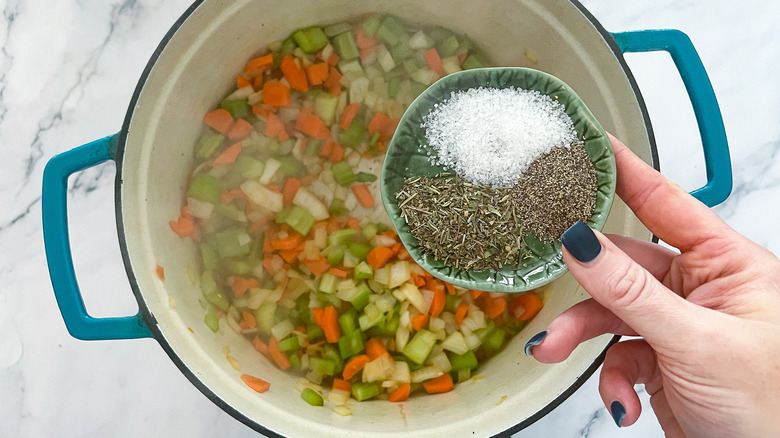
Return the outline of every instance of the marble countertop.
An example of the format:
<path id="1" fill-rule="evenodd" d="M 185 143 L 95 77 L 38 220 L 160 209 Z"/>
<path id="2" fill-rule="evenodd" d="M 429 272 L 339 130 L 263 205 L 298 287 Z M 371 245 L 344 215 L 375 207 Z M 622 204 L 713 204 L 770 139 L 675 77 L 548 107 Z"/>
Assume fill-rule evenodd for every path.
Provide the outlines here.
<path id="1" fill-rule="evenodd" d="M 259 436 L 215 406 L 186 380 L 154 340 L 78 342 L 67 333 L 54 298 L 46 267 L 41 230 L 41 179 L 46 160 L 58 153 L 119 130 L 133 90 L 149 57 L 170 26 L 189 5 L 189 0 L 137 0 L 87 1 L 6 0 L 0 8 L 0 258 L 0 437 L 160 436 Z M 780 37 L 775 33 L 780 6 L 777 2 L 716 0 L 657 1 L 583 0 L 584 5 L 611 31 L 677 27 L 690 36 L 706 66 L 719 101 L 729 139 L 735 184 L 730 198 L 715 209 L 732 227 L 780 255 L 780 234 L 773 229 L 780 220 L 780 85 L 777 71 L 780 66 Z M 114 219 L 113 164 L 105 164 L 74 176 L 70 182 L 69 215 L 76 270 L 90 314 L 97 316 L 133 314 L 137 308 L 127 281 L 118 246 Z M 700 139 L 687 95 L 668 54 L 631 54 L 627 58 L 646 100 L 657 139 L 663 173 L 689 191 L 702 185 L 705 179 Z M 641 387 L 644 412 L 636 425 L 618 430 L 602 404 L 595 375 L 560 407 L 515 437 L 658 437 L 663 435 Z"/>

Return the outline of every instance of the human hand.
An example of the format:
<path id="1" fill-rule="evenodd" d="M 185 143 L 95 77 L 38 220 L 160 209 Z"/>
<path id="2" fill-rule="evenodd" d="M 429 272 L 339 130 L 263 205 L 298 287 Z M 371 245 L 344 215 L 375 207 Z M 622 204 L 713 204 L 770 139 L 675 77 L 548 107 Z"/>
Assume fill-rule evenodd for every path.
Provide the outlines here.
<path id="1" fill-rule="evenodd" d="M 632 385 L 644 383 L 652 406 L 667 437 L 780 437 L 780 261 L 773 254 L 734 231 L 711 210 L 641 161 L 618 140 L 611 136 L 618 169 L 617 193 L 640 219 L 659 238 L 680 250 L 680 254 L 655 244 L 615 235 L 605 236 L 578 222 L 563 234 L 564 258 L 571 273 L 592 297 L 562 313 L 549 326 L 546 334 L 535 335 L 525 349 L 543 364 L 564 361 L 579 343 L 606 333 L 643 337 L 613 345 L 607 352 L 600 377 L 599 394 L 620 427 L 630 425 L 638 419 L 642 407 Z"/>

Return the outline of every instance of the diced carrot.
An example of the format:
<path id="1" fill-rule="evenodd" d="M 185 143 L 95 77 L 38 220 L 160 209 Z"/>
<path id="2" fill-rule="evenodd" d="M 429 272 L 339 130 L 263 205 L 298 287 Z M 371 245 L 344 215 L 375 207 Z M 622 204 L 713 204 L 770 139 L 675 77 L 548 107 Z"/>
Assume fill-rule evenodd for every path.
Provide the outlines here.
<path id="1" fill-rule="evenodd" d="M 313 174 L 308 174 L 303 177 L 300 180 L 302 186 L 305 187 L 309 185 L 313 182 L 315 178 Z"/>
<path id="2" fill-rule="evenodd" d="M 304 237 L 297 233 L 295 233 L 285 238 L 276 238 L 271 240 L 271 245 L 274 250 L 292 250 L 296 248 L 301 242 Z"/>
<path id="3" fill-rule="evenodd" d="M 289 360 L 285 354 L 279 350 L 278 345 L 278 340 L 272 336 L 269 341 L 268 345 L 271 356 L 274 361 L 280 369 L 285 370 L 289 368 L 291 364 Z"/>
<path id="4" fill-rule="evenodd" d="M 470 290 L 469 292 L 472 298 L 473 299 L 475 300 L 479 298 L 484 292 L 479 290 Z"/>
<path id="5" fill-rule="evenodd" d="M 343 111 L 339 121 L 339 127 L 343 129 L 348 129 L 352 121 L 357 114 L 361 105 L 359 101 L 346 106 Z"/>
<path id="6" fill-rule="evenodd" d="M 503 296 L 499 297 L 494 297 L 489 294 L 483 294 L 478 302 L 487 317 L 492 319 L 497 317 L 506 310 L 506 300 Z"/>
<path id="7" fill-rule="evenodd" d="M 512 300 L 509 304 L 509 313 L 516 321 L 527 321 L 533 318 L 543 308 L 543 303 L 540 297 L 533 293 L 528 293 L 519 295 Z"/>
<path id="8" fill-rule="evenodd" d="M 387 152 L 387 147 L 385 143 L 385 142 L 380 139 L 378 142 L 378 149 L 380 153 L 384 153 Z"/>
<path id="9" fill-rule="evenodd" d="M 321 157 L 329 157 L 332 153 L 335 143 L 332 139 L 328 138 L 330 139 L 325 140 L 318 155 Z"/>
<path id="10" fill-rule="evenodd" d="M 269 114 L 273 113 L 273 108 L 268 105 L 264 104 L 254 104 L 256 105 L 252 105 L 252 110 L 253 114 L 262 117 L 267 118 Z"/>
<path id="11" fill-rule="evenodd" d="M 320 62 L 306 67 L 306 71 L 308 78 L 309 83 L 312 85 L 319 85 L 324 82 L 328 75 L 328 64 L 324 62 Z"/>
<path id="12" fill-rule="evenodd" d="M 306 267 L 316 276 L 320 276 L 328 270 L 330 266 L 327 262 L 327 259 L 324 257 L 319 258 L 321 259 L 311 261 L 309 260 L 304 260 L 303 262 Z"/>
<path id="13" fill-rule="evenodd" d="M 279 67 L 290 85 L 291 88 L 303 92 L 308 91 L 308 84 L 305 72 L 301 64 L 301 61 L 293 56 L 288 54 L 283 57 Z"/>
<path id="14" fill-rule="evenodd" d="M 336 268 L 329 268 L 327 272 L 332 275 L 337 276 L 335 277 L 346 278 L 348 274 L 347 270 Z"/>
<path id="15" fill-rule="evenodd" d="M 334 90 L 341 90 L 341 85 L 340 81 L 342 76 L 338 70 L 334 67 L 330 67 L 329 74 L 324 83 L 325 87 L 327 87 L 330 93 L 335 95 Z"/>
<path id="16" fill-rule="evenodd" d="M 367 263 L 371 265 L 374 270 L 380 269 L 392 258 L 393 254 L 391 249 L 386 247 L 377 246 L 371 250 L 368 254 L 366 259 Z"/>
<path id="17" fill-rule="evenodd" d="M 351 383 L 348 381 L 343 379 L 335 378 L 333 380 L 333 389 L 336 390 L 340 390 L 348 392 L 351 392 Z"/>
<path id="18" fill-rule="evenodd" d="M 170 228 L 181 238 L 189 237 L 196 229 L 193 219 L 183 217 L 179 217 L 177 221 L 170 221 L 169 224 Z"/>
<path id="19" fill-rule="evenodd" d="M 163 281 L 165 280 L 164 268 L 162 266 L 158 265 L 156 267 L 156 273 L 159 279 Z"/>
<path id="20" fill-rule="evenodd" d="M 263 76 L 261 75 L 257 75 L 252 81 L 252 85 L 254 90 L 257 91 L 261 91 L 263 86 Z"/>
<path id="21" fill-rule="evenodd" d="M 425 279 L 423 277 L 413 273 L 412 272 L 411 277 L 415 286 L 419 288 L 425 285 L 426 283 Z"/>
<path id="22" fill-rule="evenodd" d="M 368 126 L 368 131 L 372 134 L 379 133 L 382 138 L 389 138 L 394 132 L 398 122 L 390 118 L 382 112 L 376 111 Z"/>
<path id="23" fill-rule="evenodd" d="M 271 220 L 273 216 L 269 214 L 269 215 L 264 216 L 257 220 L 252 222 L 249 227 L 248 232 L 250 234 L 254 234 L 260 230 Z"/>
<path id="24" fill-rule="evenodd" d="M 454 388 L 454 384 L 452 378 L 448 372 L 438 377 L 424 382 L 423 381 L 423 386 L 427 393 L 432 394 L 449 392 Z"/>
<path id="25" fill-rule="evenodd" d="M 451 284 L 447 282 L 443 282 L 447 291 L 448 294 L 453 295 L 455 294 L 455 290 L 454 285 Z"/>
<path id="26" fill-rule="evenodd" d="M 404 383 L 391 393 L 388 397 L 388 401 L 393 402 L 402 402 L 407 400 L 410 394 L 410 390 L 411 388 L 410 383 Z"/>
<path id="27" fill-rule="evenodd" d="M 263 342 L 257 337 L 255 337 L 252 342 L 255 349 L 257 350 L 266 356 L 270 358 L 270 350 L 267 344 Z"/>
<path id="28" fill-rule="evenodd" d="M 193 217 L 190 213 L 189 211 L 189 207 L 185 205 L 186 206 L 181 207 L 180 210 L 180 214 L 181 216 L 189 219 L 193 219 Z"/>
<path id="29" fill-rule="evenodd" d="M 458 63 L 462 65 L 465 60 L 468 56 L 469 55 L 469 51 L 463 51 L 462 53 L 458 55 L 458 60 L 460 62 Z"/>
<path id="30" fill-rule="evenodd" d="M 259 393 L 263 393 L 267 391 L 270 387 L 270 383 L 256 377 L 247 374 L 243 374 L 239 377 L 246 385 L 255 391 Z"/>
<path id="31" fill-rule="evenodd" d="M 350 228 L 354 229 L 361 230 L 360 222 L 357 218 L 353 217 L 350 217 L 347 221 L 347 227 Z"/>
<path id="32" fill-rule="evenodd" d="M 256 288 L 260 288 L 260 283 L 256 278 L 252 277 L 248 278 L 237 275 L 233 276 L 233 282 L 231 288 L 235 297 L 239 298 L 245 294 L 249 289 Z"/>
<path id="33" fill-rule="evenodd" d="M 278 81 L 268 81 L 263 86 L 263 103 L 272 107 L 290 107 L 290 89 L 284 84 Z"/>
<path id="34" fill-rule="evenodd" d="M 262 264 L 266 271 L 272 275 L 276 275 L 277 271 L 274 267 L 271 257 L 264 257 L 262 263 Z"/>
<path id="35" fill-rule="evenodd" d="M 434 294 L 429 311 L 431 315 L 436 317 L 443 311 L 445 304 L 446 299 L 444 291 L 440 288 L 434 290 Z"/>
<path id="36" fill-rule="evenodd" d="M 370 360 L 369 356 L 365 354 L 354 357 L 346 363 L 343 370 L 342 375 L 345 380 L 349 380 L 362 370 L 363 368 Z"/>
<path id="37" fill-rule="evenodd" d="M 323 320 L 324 308 L 311 308 L 312 315 L 314 320 L 315 324 L 321 327 L 322 327 L 323 323 Z"/>
<path id="38" fill-rule="evenodd" d="M 364 207 L 370 208 L 374 206 L 374 199 L 371 193 L 365 184 L 356 184 L 352 186 L 352 190 L 359 203 Z"/>
<path id="39" fill-rule="evenodd" d="M 402 247 L 399 251 L 397 255 L 398 260 L 407 260 L 411 258 L 411 257 L 408 251 L 405 247 Z"/>
<path id="40" fill-rule="evenodd" d="M 424 57 L 433 71 L 437 73 L 440 77 L 446 75 L 444 70 L 442 61 L 438 53 L 434 47 L 424 53 Z"/>
<path id="41" fill-rule="evenodd" d="M 359 56 L 362 60 L 363 59 L 365 58 L 376 50 L 376 46 L 372 46 L 374 47 L 371 47 L 359 49 Z"/>
<path id="42" fill-rule="evenodd" d="M 293 199 L 300 188 L 302 184 L 300 180 L 294 177 L 290 177 L 285 180 L 284 185 L 282 190 L 283 198 L 283 202 L 284 206 L 288 206 L 292 204 Z"/>
<path id="43" fill-rule="evenodd" d="M 243 71 L 248 75 L 253 77 L 261 74 L 267 69 L 273 66 L 273 54 L 267 54 L 267 55 L 257 58 L 252 59 L 248 61 Z"/>
<path id="44" fill-rule="evenodd" d="M 251 86 L 251 82 L 249 80 L 242 76 L 238 76 L 236 79 L 236 85 L 238 89 L 243 88 L 249 86 Z"/>
<path id="45" fill-rule="evenodd" d="M 385 354 L 388 354 L 387 350 L 383 342 L 378 338 L 372 338 L 365 342 L 365 349 L 367 354 L 371 360 L 377 359 Z"/>
<path id="46" fill-rule="evenodd" d="M 226 149 L 215 158 L 214 163 L 216 165 L 230 164 L 235 162 L 237 158 L 241 151 L 241 143 L 237 142 Z"/>
<path id="47" fill-rule="evenodd" d="M 267 186 L 267 188 L 270 190 L 279 193 L 280 191 L 278 186 L 276 183 L 272 183 Z"/>
<path id="48" fill-rule="evenodd" d="M 279 254 L 282 258 L 286 262 L 291 264 L 295 262 L 298 258 L 302 251 L 298 249 L 294 249 L 292 250 L 285 250 L 279 251 Z"/>
<path id="49" fill-rule="evenodd" d="M 252 131 L 253 127 L 250 123 L 243 119 L 237 118 L 234 123 L 229 130 L 227 134 L 228 138 L 233 141 L 239 141 L 244 139 Z"/>
<path id="50" fill-rule="evenodd" d="M 334 164 L 342 161 L 344 157 L 346 150 L 344 147 L 334 142 L 332 146 L 332 151 L 329 158 Z"/>
<path id="51" fill-rule="evenodd" d="M 269 114 L 265 125 L 264 134 L 268 136 L 276 137 L 281 141 L 285 141 L 289 139 L 289 136 L 286 131 L 283 122 L 274 114 Z"/>
<path id="52" fill-rule="evenodd" d="M 369 36 L 363 31 L 362 27 L 358 27 L 355 33 L 355 38 L 356 46 L 360 49 L 371 48 L 376 46 L 378 42 L 377 37 Z"/>
<path id="53" fill-rule="evenodd" d="M 456 310 L 455 317 L 455 322 L 458 326 L 461 324 L 465 317 L 468 311 L 469 307 L 468 303 L 464 302 L 461 302 L 457 308 Z"/>
<path id="54" fill-rule="evenodd" d="M 323 121 L 309 110 L 304 109 L 299 112 L 294 128 L 318 140 L 324 140 L 330 137 L 330 131 Z"/>
<path id="55" fill-rule="evenodd" d="M 245 330 L 250 329 L 256 327 L 256 321 L 253 315 L 246 311 L 242 311 L 242 318 L 239 322 L 240 327 Z"/>
<path id="56" fill-rule="evenodd" d="M 334 306 L 329 306 L 324 309 L 322 316 L 322 328 L 328 343 L 336 343 L 341 335 L 341 331 L 338 322 L 338 313 Z"/>
<path id="57" fill-rule="evenodd" d="M 414 330 L 418 331 L 422 329 L 428 324 L 429 318 L 429 314 L 425 313 L 426 314 L 419 314 L 412 318 L 412 319 L 411 323 Z"/>
<path id="58" fill-rule="evenodd" d="M 330 65 L 332 66 L 336 66 L 338 63 L 340 58 L 335 52 L 331 54 L 326 62 Z"/>
<path id="59" fill-rule="evenodd" d="M 397 255 L 400 251 L 402 247 L 402 245 L 400 242 L 396 242 L 392 247 L 391 249 L 394 255 Z"/>
<path id="60" fill-rule="evenodd" d="M 226 110 L 222 108 L 217 109 L 209 112 L 204 116 L 204 123 L 222 134 L 227 134 L 234 121 L 232 115 Z"/>

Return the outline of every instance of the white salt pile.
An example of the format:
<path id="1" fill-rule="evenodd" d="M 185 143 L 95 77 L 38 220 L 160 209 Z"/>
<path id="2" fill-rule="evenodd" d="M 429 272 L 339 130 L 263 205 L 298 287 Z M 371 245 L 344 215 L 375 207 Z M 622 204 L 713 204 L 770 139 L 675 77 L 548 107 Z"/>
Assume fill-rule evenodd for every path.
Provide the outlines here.
<path id="1" fill-rule="evenodd" d="M 532 162 L 557 146 L 567 146 L 576 140 L 577 135 L 572 125 L 572 121 L 561 104 L 536 91 L 510 87 L 505 89 L 489 88 L 477 88 L 452 93 L 450 98 L 437 105 L 424 117 L 421 126 L 433 151 L 428 153 L 432 164 L 454 170 L 456 174 L 470 182 L 485 184 L 497 187 L 514 185 Z"/>

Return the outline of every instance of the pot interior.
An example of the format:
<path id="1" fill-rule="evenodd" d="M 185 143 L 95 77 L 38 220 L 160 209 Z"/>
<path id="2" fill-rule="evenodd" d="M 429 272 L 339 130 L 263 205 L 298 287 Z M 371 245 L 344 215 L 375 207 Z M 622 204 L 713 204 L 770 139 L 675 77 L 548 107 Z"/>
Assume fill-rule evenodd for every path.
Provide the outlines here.
<path id="1" fill-rule="evenodd" d="M 157 324 L 151 328 L 174 360 L 202 391 L 220 400 L 221 407 L 258 430 L 266 429 L 281 435 L 306 437 L 387 436 L 429 437 L 438 434 L 492 436 L 525 422 L 561 402 L 569 388 L 588 377 L 611 337 L 604 336 L 585 342 L 562 364 L 543 365 L 524 355 L 523 345 L 565 309 L 588 296 L 568 274 L 544 289 L 545 308 L 502 352 L 479 369 L 478 376 L 445 394 L 415 397 L 400 405 L 384 401 L 350 402 L 352 416 L 342 418 L 326 408 L 313 408 L 304 403 L 295 389 L 297 378 L 279 370 L 225 324 L 216 336 L 204 325 L 200 291 L 188 278 L 187 267 L 198 267 L 196 245 L 173 234 L 167 223 L 177 218 L 203 117 L 234 85 L 234 77 L 254 53 L 304 26 L 337 22 L 371 12 L 389 12 L 411 22 L 438 24 L 469 35 L 498 65 L 531 67 L 553 74 L 572 86 L 607 130 L 618 135 L 644 160 L 651 161 L 650 138 L 636 96 L 621 65 L 599 31 L 573 2 L 558 0 L 496 0 L 488 3 L 463 0 L 332 1 L 288 0 L 281 4 L 272 0 L 206 1 L 197 6 L 170 37 L 133 99 L 120 171 L 121 228 L 127 265 L 140 306 L 148 310 Z M 604 230 L 649 240 L 651 235 L 617 197 Z M 238 379 L 243 372 L 271 382 L 271 390 L 257 395 Z M 226 344 L 243 368 L 234 370 L 222 352 Z M 163 283 L 155 275 L 156 264 L 165 267 L 166 279 Z M 533 63 L 523 54 L 527 48 L 537 55 L 539 63 Z"/>

